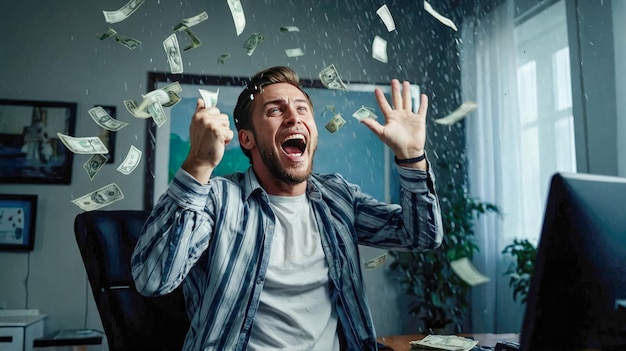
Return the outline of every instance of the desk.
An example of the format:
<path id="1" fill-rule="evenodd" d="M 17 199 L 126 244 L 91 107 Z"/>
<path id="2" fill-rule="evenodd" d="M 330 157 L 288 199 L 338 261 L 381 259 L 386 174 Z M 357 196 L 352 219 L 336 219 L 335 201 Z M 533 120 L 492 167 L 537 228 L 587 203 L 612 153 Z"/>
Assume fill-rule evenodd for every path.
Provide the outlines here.
<path id="1" fill-rule="evenodd" d="M 408 335 L 384 336 L 377 338 L 378 342 L 383 344 L 395 351 L 409 351 L 411 348 L 410 341 L 419 340 L 425 337 L 425 335 L 413 334 Z M 485 346 L 494 347 L 498 341 L 510 341 L 519 342 L 519 334 L 510 333 L 508 334 L 459 334 L 462 336 L 478 340 L 480 346 Z"/>

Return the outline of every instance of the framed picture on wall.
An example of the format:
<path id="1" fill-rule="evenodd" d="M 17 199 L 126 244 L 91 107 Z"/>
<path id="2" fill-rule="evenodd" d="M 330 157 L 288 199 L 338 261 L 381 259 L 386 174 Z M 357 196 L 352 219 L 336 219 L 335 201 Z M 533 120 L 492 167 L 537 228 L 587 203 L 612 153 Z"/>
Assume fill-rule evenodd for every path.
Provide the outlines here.
<path id="1" fill-rule="evenodd" d="M 366 107 L 377 116 L 380 122 L 384 124 L 384 117 L 380 111 L 374 95 L 374 89 L 379 88 L 389 96 L 390 85 L 357 83 L 346 84 L 348 90 L 331 90 L 323 86 L 319 80 L 310 80 L 302 79 L 300 83 L 312 100 L 319 137 L 318 146 L 314 161 L 314 172 L 329 173 L 339 173 L 362 189 L 380 200 L 390 201 L 390 175 L 393 161 L 388 149 L 366 126 L 361 124 L 351 115 L 362 107 Z M 163 88 L 175 82 L 179 83 L 182 89 L 179 95 L 180 101 L 170 108 L 164 108 L 169 119 L 158 128 L 152 119 L 148 119 L 145 153 L 146 157 L 146 170 L 144 198 L 144 209 L 151 209 L 153 204 L 166 189 L 187 155 L 189 148 L 189 125 L 196 108 L 196 100 L 201 97 L 198 89 L 213 91 L 219 90 L 217 106 L 221 112 L 229 116 L 231 129 L 236 130 L 232 114 L 238 96 L 250 79 L 239 77 L 205 76 L 184 74 L 180 75 L 166 73 L 148 72 L 148 91 Z M 234 139 L 227 145 L 223 159 L 212 174 L 217 176 L 248 169 L 249 161 L 241 151 L 236 132 Z M 326 127 L 337 113 L 341 115 L 345 123 L 338 128 Z M 413 86 L 414 106 L 419 102 L 419 86 Z"/>
<path id="2" fill-rule="evenodd" d="M 34 247 L 35 230 L 37 203 L 37 195 L 14 195 L 0 194 L 0 251 L 32 251 Z"/>
<path id="3" fill-rule="evenodd" d="M 17 100 L 10 100 L 0 99 L 0 183 L 33 183 L 56 184 L 71 184 L 73 154 L 65 147 L 57 136 L 58 132 L 68 135 L 73 135 L 76 121 L 76 103 Z"/>

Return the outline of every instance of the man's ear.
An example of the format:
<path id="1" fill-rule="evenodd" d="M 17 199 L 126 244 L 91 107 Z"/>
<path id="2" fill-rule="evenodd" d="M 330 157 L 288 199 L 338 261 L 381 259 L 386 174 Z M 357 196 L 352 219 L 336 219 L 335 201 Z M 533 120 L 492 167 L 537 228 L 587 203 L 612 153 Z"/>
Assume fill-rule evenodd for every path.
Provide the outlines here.
<path id="1" fill-rule="evenodd" d="M 250 150 L 255 146 L 255 140 L 252 131 L 244 129 L 240 129 L 238 133 L 238 137 L 240 145 L 244 147 L 245 149 Z"/>

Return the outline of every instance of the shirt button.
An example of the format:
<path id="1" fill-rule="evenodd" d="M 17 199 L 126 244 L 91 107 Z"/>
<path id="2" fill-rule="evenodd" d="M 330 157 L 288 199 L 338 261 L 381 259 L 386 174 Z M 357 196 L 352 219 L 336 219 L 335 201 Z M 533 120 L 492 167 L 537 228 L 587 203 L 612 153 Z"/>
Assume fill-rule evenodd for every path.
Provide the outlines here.
<path id="1" fill-rule="evenodd" d="M 274 225 L 269 225 L 268 228 L 270 230 L 274 230 Z"/>
<path id="2" fill-rule="evenodd" d="M 257 279 L 256 283 L 259 284 L 263 283 L 262 282 L 262 280 L 261 279 Z"/>

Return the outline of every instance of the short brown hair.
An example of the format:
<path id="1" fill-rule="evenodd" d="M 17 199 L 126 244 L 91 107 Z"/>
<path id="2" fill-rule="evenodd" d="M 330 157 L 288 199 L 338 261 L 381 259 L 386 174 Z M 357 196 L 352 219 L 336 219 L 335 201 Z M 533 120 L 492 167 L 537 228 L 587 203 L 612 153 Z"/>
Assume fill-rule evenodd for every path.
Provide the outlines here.
<path id="1" fill-rule="evenodd" d="M 233 112 L 233 116 L 237 130 L 238 131 L 243 129 L 248 130 L 253 130 L 252 120 L 251 116 L 252 112 L 252 104 L 255 96 L 263 91 L 263 87 L 269 85 L 279 83 L 288 83 L 298 88 L 305 95 L 311 106 L 313 106 L 308 95 L 300 86 L 298 74 L 289 67 L 281 66 L 275 66 L 259 72 L 253 76 L 251 80 L 240 94 Z M 250 151 L 241 146 L 243 152 L 250 160 L 251 156 Z"/>

